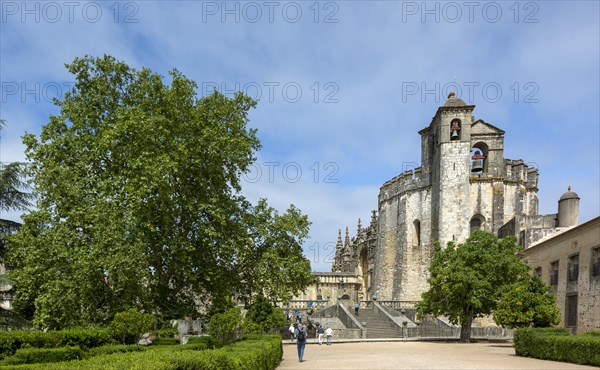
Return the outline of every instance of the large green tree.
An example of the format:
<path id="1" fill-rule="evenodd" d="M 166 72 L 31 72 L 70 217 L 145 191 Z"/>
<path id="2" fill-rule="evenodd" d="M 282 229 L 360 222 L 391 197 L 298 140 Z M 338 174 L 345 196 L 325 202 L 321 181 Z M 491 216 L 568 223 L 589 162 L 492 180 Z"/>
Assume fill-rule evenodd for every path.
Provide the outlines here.
<path id="1" fill-rule="evenodd" d="M 248 170 L 260 145 L 255 129 L 248 129 L 248 112 L 257 103 L 240 92 L 230 99 L 217 92 L 197 99 L 195 83 L 176 70 L 170 72 L 171 85 L 164 84 L 162 77 L 145 68 L 137 70 L 109 56 L 78 58 L 66 66 L 76 79 L 75 87 L 56 103 L 61 110 L 43 128 L 39 138 L 29 134 L 24 137 L 35 190 L 39 198 L 37 209 L 24 217 L 24 225 L 11 241 L 10 253 L 19 302 L 35 307 L 35 326 L 47 328 L 59 328 L 90 322 L 107 322 L 118 312 L 135 308 L 170 318 L 195 314 L 199 302 L 221 301 L 233 293 L 245 294 L 247 282 L 252 280 L 252 289 L 273 291 L 268 280 L 253 279 L 255 273 L 282 278 L 278 257 L 268 264 L 256 256 L 290 256 L 301 264 L 297 271 L 302 282 L 310 275 L 310 264 L 301 255 L 300 246 L 307 232 L 308 220 L 293 206 L 282 216 L 273 215 L 264 201 L 254 207 L 241 194 L 240 176 Z M 292 284 L 276 294 L 286 297 L 300 286 Z M 285 245 L 271 239 L 285 238 Z"/>
<path id="2" fill-rule="evenodd" d="M 476 231 L 463 243 L 458 246 L 451 242 L 443 249 L 436 243 L 434 256 L 430 267 L 429 290 L 422 294 L 422 300 L 417 307 L 419 315 L 430 314 L 438 316 L 447 316 L 451 323 L 461 325 L 461 341 L 466 342 L 470 341 L 472 323 L 474 318 L 491 314 L 498 302 L 505 287 L 511 283 L 528 277 L 529 268 L 516 254 L 522 248 L 517 245 L 514 237 L 499 239 L 492 234 L 482 231 Z"/>
<path id="3" fill-rule="evenodd" d="M 505 289 L 497 306 L 493 313 L 494 321 L 498 324 L 509 328 L 530 327 L 547 327 L 560 324 L 560 313 L 554 295 L 550 293 L 550 287 L 545 284 L 539 277 L 534 275 L 522 280 L 514 282 Z"/>

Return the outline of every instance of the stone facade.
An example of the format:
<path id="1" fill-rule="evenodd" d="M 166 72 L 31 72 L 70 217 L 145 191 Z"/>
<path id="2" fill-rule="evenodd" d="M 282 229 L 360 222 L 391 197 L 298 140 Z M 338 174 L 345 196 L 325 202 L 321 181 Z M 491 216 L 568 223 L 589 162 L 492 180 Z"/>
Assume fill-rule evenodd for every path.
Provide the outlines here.
<path id="1" fill-rule="evenodd" d="M 547 238 L 539 241 L 525 250 L 524 259 L 541 278 L 548 284 L 552 286 L 561 315 L 561 326 L 571 329 L 576 332 L 586 332 L 594 330 L 600 330 L 600 216 L 578 226 L 566 227 Z"/>
<path id="2" fill-rule="evenodd" d="M 378 214 L 374 212 L 370 226 L 364 229 L 360 225 L 356 236 L 342 244 L 340 235 L 333 271 L 352 272 L 354 268 L 365 282 L 359 298 L 366 300 L 375 297 L 380 300 L 419 300 L 422 292 L 428 289 L 427 281 L 434 242 L 439 241 L 443 247 L 449 242 L 463 243 L 474 230 L 481 229 L 496 233 L 508 222 L 517 216 L 538 215 L 538 171 L 521 160 L 512 160 L 504 157 L 504 131 L 472 115 L 475 105 L 468 105 L 451 94 L 443 106 L 439 107 L 430 124 L 419 132 L 421 139 L 421 166 L 404 172 L 383 184 L 378 197 Z"/>
<path id="3" fill-rule="evenodd" d="M 558 201 L 558 214 L 538 215 L 538 170 L 522 160 L 504 158 L 504 131 L 472 115 L 475 105 L 468 105 L 451 94 L 445 104 L 439 108 L 429 125 L 420 131 L 421 141 L 421 166 L 405 171 L 382 185 L 378 197 L 378 210 L 372 212 L 370 223 L 364 228 L 359 218 L 356 236 L 351 237 L 347 226 L 343 242 L 342 231 L 338 229 L 338 239 L 332 273 L 315 273 L 321 282 L 308 288 L 297 298 L 334 304 L 340 301 L 420 301 L 422 292 L 428 289 L 429 266 L 431 262 L 434 242 L 438 241 L 444 247 L 448 242 L 463 243 L 475 230 L 482 229 L 502 237 L 514 235 L 529 253 L 548 253 L 552 260 L 565 259 L 563 247 L 543 247 L 555 243 L 564 244 L 561 240 L 570 235 L 582 238 L 580 256 L 587 261 L 593 259 L 598 265 L 584 267 L 589 280 L 581 280 L 577 290 L 578 303 L 585 305 L 578 312 L 577 328 L 584 330 L 598 328 L 600 277 L 592 279 L 589 270 L 596 268 L 600 275 L 600 246 L 600 232 L 586 231 L 584 236 L 577 236 L 570 230 L 589 230 L 588 223 L 578 227 L 579 196 L 570 189 Z M 567 297 L 573 297 L 573 284 L 559 283 L 558 305 L 564 311 Z M 560 260 L 559 277 L 566 275 L 566 262 Z M 486 326 L 492 324 L 488 318 L 478 324 Z M 543 269 L 549 268 L 546 260 Z"/>

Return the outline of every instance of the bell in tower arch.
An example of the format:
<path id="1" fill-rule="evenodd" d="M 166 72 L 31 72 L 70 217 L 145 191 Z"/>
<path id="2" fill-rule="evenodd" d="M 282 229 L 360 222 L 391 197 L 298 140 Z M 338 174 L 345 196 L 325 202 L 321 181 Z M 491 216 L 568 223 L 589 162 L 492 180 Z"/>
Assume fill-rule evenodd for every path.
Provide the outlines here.
<path id="1" fill-rule="evenodd" d="M 476 152 L 472 157 L 471 173 L 472 172 L 483 172 L 484 170 L 484 161 L 485 157 L 482 153 L 478 152 Z"/>
<path id="2" fill-rule="evenodd" d="M 450 129 L 451 131 L 451 135 L 450 140 L 459 140 L 460 138 L 461 122 L 459 119 L 455 119 L 451 121 L 451 125 Z"/>

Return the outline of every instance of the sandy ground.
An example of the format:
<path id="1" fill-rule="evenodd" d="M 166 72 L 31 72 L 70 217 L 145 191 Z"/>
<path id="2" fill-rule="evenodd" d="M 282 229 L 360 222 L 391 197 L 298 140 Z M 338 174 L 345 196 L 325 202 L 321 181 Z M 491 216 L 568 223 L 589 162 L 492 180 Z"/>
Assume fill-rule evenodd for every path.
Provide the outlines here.
<path id="1" fill-rule="evenodd" d="M 512 344 L 506 343 L 474 343 L 468 344 L 433 342 L 355 342 L 351 343 L 334 343 L 330 346 L 309 343 L 306 347 L 302 364 L 298 360 L 296 344 L 284 344 L 283 360 L 277 369 L 281 370 L 288 369 L 436 369 L 542 369 L 546 370 L 561 369 L 599 369 L 594 367 L 559 362 L 547 361 L 515 356 Z"/>

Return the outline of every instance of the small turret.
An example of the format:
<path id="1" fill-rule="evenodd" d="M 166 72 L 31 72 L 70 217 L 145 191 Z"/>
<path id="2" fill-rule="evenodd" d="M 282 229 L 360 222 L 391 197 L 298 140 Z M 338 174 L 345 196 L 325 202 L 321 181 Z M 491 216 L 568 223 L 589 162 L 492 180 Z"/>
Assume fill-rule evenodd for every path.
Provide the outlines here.
<path id="1" fill-rule="evenodd" d="M 580 198 L 576 193 L 571 191 L 571 187 L 569 184 L 568 191 L 564 193 L 561 197 L 558 202 L 558 227 L 568 227 L 578 225 L 579 203 Z"/>

